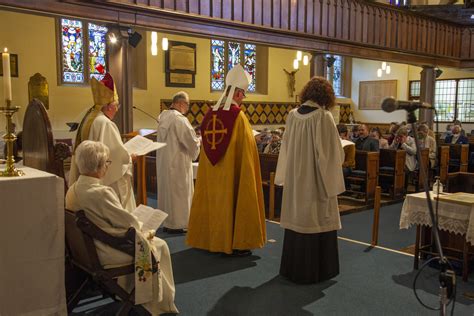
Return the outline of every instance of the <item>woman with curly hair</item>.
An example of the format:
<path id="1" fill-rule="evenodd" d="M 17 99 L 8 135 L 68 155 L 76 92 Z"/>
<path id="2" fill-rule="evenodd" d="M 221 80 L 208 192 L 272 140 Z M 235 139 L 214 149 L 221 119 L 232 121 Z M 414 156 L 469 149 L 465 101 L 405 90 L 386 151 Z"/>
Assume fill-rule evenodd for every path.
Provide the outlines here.
<path id="1" fill-rule="evenodd" d="M 331 84 L 323 77 L 313 77 L 305 86 L 300 94 L 301 106 L 291 111 L 287 118 L 286 127 L 281 146 L 275 183 L 284 184 L 280 224 L 285 230 L 283 250 L 279 274 L 296 283 L 318 283 L 332 278 L 339 274 L 339 267 L 337 237 L 337 230 L 341 228 L 337 199 L 337 195 L 345 191 L 344 180 L 341 166 L 344 159 L 344 154 L 333 117 L 329 110 L 335 105 L 335 95 Z"/>

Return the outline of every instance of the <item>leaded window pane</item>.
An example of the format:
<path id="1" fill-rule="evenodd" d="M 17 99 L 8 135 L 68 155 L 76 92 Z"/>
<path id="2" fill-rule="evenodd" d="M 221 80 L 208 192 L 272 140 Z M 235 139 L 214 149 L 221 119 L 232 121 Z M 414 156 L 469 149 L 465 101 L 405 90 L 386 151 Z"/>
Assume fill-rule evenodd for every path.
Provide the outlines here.
<path id="1" fill-rule="evenodd" d="M 435 119 L 438 121 L 447 122 L 455 120 L 455 114 L 456 84 L 456 80 L 441 80 L 436 82 L 435 89 L 435 106 L 437 113 Z"/>
<path id="2" fill-rule="evenodd" d="M 211 53 L 212 51 L 211 60 L 211 90 L 224 90 L 225 86 L 225 46 L 225 42 L 221 40 L 211 40 Z"/>
<path id="3" fill-rule="evenodd" d="M 457 119 L 463 122 L 474 122 L 474 79 L 463 79 L 458 81 L 458 85 L 457 114 Z"/>
<path id="4" fill-rule="evenodd" d="M 97 66 L 102 65 L 107 70 L 106 59 L 106 39 L 107 27 L 90 23 L 88 24 L 89 46 L 89 68 L 90 78 L 94 77 L 98 80 L 102 80 L 103 76 L 96 68 Z"/>
<path id="5" fill-rule="evenodd" d="M 83 45 L 84 39 L 82 22 L 77 20 L 65 19 L 61 19 L 62 35 L 62 41 L 61 39 L 62 49 L 61 53 L 62 57 L 62 80 L 66 83 L 84 83 Z"/>
<path id="6" fill-rule="evenodd" d="M 249 92 L 255 92 L 256 90 L 256 45 L 252 44 L 245 44 L 244 47 L 244 69 L 251 75 L 252 79 L 248 89 Z"/>

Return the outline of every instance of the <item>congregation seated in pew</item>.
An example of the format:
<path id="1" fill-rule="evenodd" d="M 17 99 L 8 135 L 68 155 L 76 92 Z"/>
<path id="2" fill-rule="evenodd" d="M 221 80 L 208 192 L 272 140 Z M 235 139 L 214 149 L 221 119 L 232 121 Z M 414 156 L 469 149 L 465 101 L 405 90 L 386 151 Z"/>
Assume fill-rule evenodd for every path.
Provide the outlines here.
<path id="1" fill-rule="evenodd" d="M 447 144 L 468 144 L 469 142 L 468 138 L 464 135 L 463 135 L 461 127 L 458 125 L 453 125 L 451 128 L 451 133 L 446 136 L 444 142 Z"/>
<path id="2" fill-rule="evenodd" d="M 365 124 L 361 124 L 362 125 L 359 125 L 358 133 L 359 131 L 359 136 L 355 142 L 356 149 L 359 150 L 378 152 L 379 150 L 379 142 L 378 140 L 371 137 L 370 137 L 368 128 Z"/>
<path id="3" fill-rule="evenodd" d="M 405 166 L 405 189 L 408 185 L 408 178 L 410 174 L 415 170 L 417 166 L 416 155 L 416 150 L 417 152 L 415 141 L 412 137 L 408 136 L 408 131 L 406 127 L 402 127 L 397 130 L 397 135 L 390 147 L 392 149 L 402 149 L 406 151 Z"/>
<path id="4" fill-rule="evenodd" d="M 135 263 L 135 274 L 139 275 L 142 270 L 148 281 L 133 275 L 128 275 L 123 278 L 119 278 L 118 283 L 130 289 L 135 287 L 135 302 L 143 302 L 143 306 L 153 315 L 164 313 L 178 313 L 177 309 L 174 303 L 175 290 L 170 253 L 165 241 L 154 236 L 154 232 L 141 232 L 142 224 L 130 213 L 123 207 L 114 190 L 101 184 L 101 180 L 104 176 L 113 157 L 109 157 L 109 149 L 103 143 L 85 140 L 76 148 L 76 160 L 80 175 L 76 182 L 70 187 L 66 195 L 66 208 L 74 212 L 83 210 L 88 218 L 97 226 L 111 235 L 119 237 L 124 236 L 129 228 L 133 227 L 136 231 L 135 250 L 140 249 L 140 254 Z M 96 240 L 95 242 L 100 263 L 106 268 L 118 267 L 130 265 L 132 260 L 130 256 Z M 160 264 L 160 273 L 152 273 L 150 269 L 146 267 L 153 255 Z M 145 243 L 146 247 L 138 246 Z"/>
<path id="5" fill-rule="evenodd" d="M 339 135 L 344 152 L 344 160 L 342 166 L 345 183 L 346 190 L 350 189 L 349 188 L 349 183 L 347 178 L 355 167 L 355 143 L 349 140 L 349 135 L 347 127 L 345 124 L 338 124 L 337 127 Z"/>

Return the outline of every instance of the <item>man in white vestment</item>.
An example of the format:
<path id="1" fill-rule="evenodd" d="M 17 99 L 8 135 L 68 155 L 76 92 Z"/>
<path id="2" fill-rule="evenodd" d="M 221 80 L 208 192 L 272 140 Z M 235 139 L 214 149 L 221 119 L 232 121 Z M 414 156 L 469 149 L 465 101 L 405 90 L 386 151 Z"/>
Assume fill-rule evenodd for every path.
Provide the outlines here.
<path id="1" fill-rule="evenodd" d="M 114 190 L 102 184 L 102 180 L 106 175 L 110 167 L 109 150 L 103 143 L 85 140 L 76 149 L 75 157 L 80 176 L 70 187 L 66 195 L 66 208 L 72 211 L 83 210 L 88 218 L 95 224 L 108 233 L 115 236 L 123 236 L 131 226 L 136 229 L 136 247 L 135 274 L 119 278 L 119 283 L 129 291 L 135 285 L 135 304 L 141 304 L 153 315 L 158 315 L 164 313 L 178 313 L 177 309 L 174 303 L 175 289 L 169 249 L 165 241 L 154 236 L 154 232 L 141 232 L 142 223 L 138 221 L 136 217 L 123 208 Z M 118 267 L 132 264 L 132 257 L 105 244 L 95 241 L 100 263 L 106 268 Z M 151 274 L 151 258 L 152 254 L 159 263 L 159 272 Z"/>
<path id="2" fill-rule="evenodd" d="M 102 180 L 102 184 L 112 187 L 118 196 L 123 207 L 130 212 L 136 208 L 136 204 L 132 184 L 133 167 L 131 158 L 123 143 L 120 133 L 115 123 L 112 121 L 119 109 L 119 100 L 112 77 L 108 72 L 100 82 L 94 78 L 90 79 L 94 102 L 94 106 L 87 112 L 80 125 L 76 135 L 75 148 L 84 140 L 90 140 L 99 141 L 105 144 L 110 149 L 112 160 L 111 164 L 107 173 Z M 69 185 L 73 184 L 79 177 L 74 154 L 71 161 L 71 168 L 69 178 Z"/>
<path id="3" fill-rule="evenodd" d="M 200 149 L 200 141 L 185 114 L 189 111 L 189 95 L 185 92 L 181 91 L 174 95 L 170 109 L 164 111 L 158 116 L 157 141 L 168 144 L 165 148 L 156 153 L 157 173 L 157 204 L 158 208 L 169 214 L 164 223 L 164 231 L 171 233 L 183 233 L 188 226 L 190 210 L 194 190 L 193 177 L 192 161 L 197 159 Z"/>

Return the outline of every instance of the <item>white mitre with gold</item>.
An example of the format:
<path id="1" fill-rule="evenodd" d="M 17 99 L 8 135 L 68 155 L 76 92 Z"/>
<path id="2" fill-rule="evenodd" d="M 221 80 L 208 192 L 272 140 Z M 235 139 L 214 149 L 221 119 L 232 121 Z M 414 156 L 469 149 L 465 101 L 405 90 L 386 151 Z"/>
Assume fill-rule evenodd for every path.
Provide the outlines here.
<path id="1" fill-rule="evenodd" d="M 226 100 L 223 109 L 227 111 L 229 110 L 232 103 L 232 98 L 236 88 L 242 89 L 246 92 L 250 83 L 251 83 L 252 79 L 249 73 L 245 71 L 243 67 L 239 64 L 237 64 L 229 71 L 226 77 L 226 86 L 223 93 L 216 104 L 212 107 L 213 111 L 217 111 L 220 107 L 223 100 L 226 96 L 226 93 L 230 86 L 230 91 L 228 92 Z"/>

